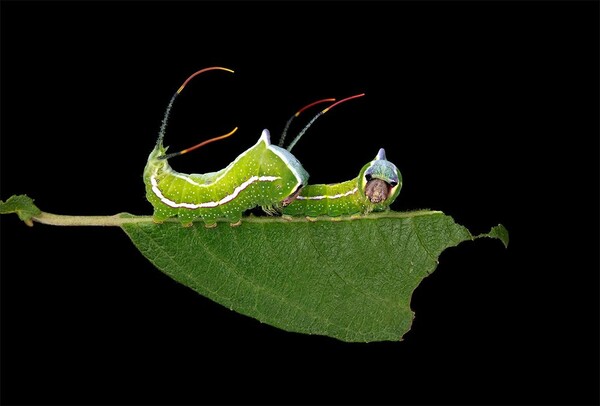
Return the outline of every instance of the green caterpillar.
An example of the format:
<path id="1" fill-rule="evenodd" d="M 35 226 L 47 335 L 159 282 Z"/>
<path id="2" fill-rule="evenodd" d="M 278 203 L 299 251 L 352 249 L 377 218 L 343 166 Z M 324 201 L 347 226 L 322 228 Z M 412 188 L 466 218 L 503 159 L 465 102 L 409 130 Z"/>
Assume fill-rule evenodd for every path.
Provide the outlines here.
<path id="1" fill-rule="evenodd" d="M 153 220 L 158 223 L 175 216 L 185 226 L 191 226 L 194 220 L 202 219 L 207 227 L 217 226 L 216 220 L 220 218 L 230 222 L 232 226 L 239 225 L 244 211 L 260 205 L 268 213 L 274 212 L 291 202 L 307 182 L 309 176 L 300 163 L 288 150 L 271 144 L 269 131 L 265 129 L 256 144 L 241 154 L 230 164 L 220 171 L 203 174 L 185 174 L 177 172 L 170 167 L 168 158 L 183 154 L 208 143 L 227 137 L 235 132 L 237 128 L 228 134 L 208 140 L 193 147 L 176 153 L 166 155 L 167 148 L 162 145 L 169 113 L 175 99 L 190 80 L 199 74 L 211 70 L 233 71 L 226 68 L 213 67 L 203 69 L 191 75 L 173 96 L 167 108 L 156 145 L 150 154 L 143 175 L 147 198 L 154 208 Z"/>
<path id="2" fill-rule="evenodd" d="M 312 217 L 323 216 L 337 217 L 343 215 L 366 214 L 370 212 L 387 210 L 399 194 L 402 186 L 402 175 L 396 166 L 386 159 L 385 151 L 382 147 L 377 154 L 375 159 L 363 166 L 358 176 L 351 180 L 335 184 L 318 184 L 305 186 L 293 202 L 282 208 L 282 215 L 287 216 L 301 216 Z"/>

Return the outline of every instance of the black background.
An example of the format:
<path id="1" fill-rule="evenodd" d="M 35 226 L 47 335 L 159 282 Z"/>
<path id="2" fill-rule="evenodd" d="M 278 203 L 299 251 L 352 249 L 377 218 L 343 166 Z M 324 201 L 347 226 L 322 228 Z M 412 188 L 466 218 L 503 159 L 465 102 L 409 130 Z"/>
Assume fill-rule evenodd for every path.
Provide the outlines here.
<path id="1" fill-rule="evenodd" d="M 299 108 L 315 100 L 366 92 L 366 96 L 335 108 L 318 120 L 293 151 L 311 175 L 311 184 L 351 179 L 381 146 L 404 175 L 404 186 L 394 210 L 440 209 L 476 234 L 502 222 L 511 234 L 509 249 L 492 239 L 466 243 L 442 253 L 438 269 L 413 293 L 414 324 L 402 341 L 362 344 L 285 332 L 230 311 L 164 276 L 136 251 L 125 234 L 116 228 L 26 227 L 14 216 L 1 217 L 2 404 L 19 404 L 599 404 L 598 242 L 598 2 L 217 2 L 65 2 L 1 2 L 2 28 L 1 198 L 26 193 L 45 211 L 64 214 L 107 215 L 123 212 L 151 214 L 140 176 L 170 97 L 188 75 L 200 68 L 217 65 L 232 68 L 237 73 L 211 72 L 193 81 L 176 102 L 165 141 L 175 151 L 239 125 L 237 135 L 171 162 L 182 173 L 219 170 L 256 141 L 266 127 L 276 142 L 287 119 Z M 296 122 L 298 131 L 318 109 Z"/>

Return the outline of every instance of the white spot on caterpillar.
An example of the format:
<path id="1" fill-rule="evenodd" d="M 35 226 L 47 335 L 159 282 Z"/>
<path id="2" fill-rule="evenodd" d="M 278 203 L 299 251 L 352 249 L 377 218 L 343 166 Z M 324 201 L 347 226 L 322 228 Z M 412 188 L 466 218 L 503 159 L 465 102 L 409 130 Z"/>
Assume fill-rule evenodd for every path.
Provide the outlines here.
<path id="1" fill-rule="evenodd" d="M 323 195 L 315 196 L 303 196 L 301 195 L 297 197 L 297 199 L 302 200 L 320 200 L 328 198 L 329 199 L 336 199 L 348 196 L 353 194 L 357 192 L 359 188 L 355 188 L 350 191 L 343 193 L 330 196 Z"/>
<path id="2" fill-rule="evenodd" d="M 195 204 L 183 202 L 179 203 L 173 201 L 164 196 L 158 187 L 158 183 L 154 175 L 151 178 L 152 190 L 157 197 L 165 204 L 174 208 L 183 208 L 192 209 L 216 207 L 229 202 L 234 199 L 245 189 L 254 182 L 271 182 L 282 178 L 275 176 L 253 176 L 234 189 L 232 193 L 224 197 L 218 201 L 214 201 Z"/>

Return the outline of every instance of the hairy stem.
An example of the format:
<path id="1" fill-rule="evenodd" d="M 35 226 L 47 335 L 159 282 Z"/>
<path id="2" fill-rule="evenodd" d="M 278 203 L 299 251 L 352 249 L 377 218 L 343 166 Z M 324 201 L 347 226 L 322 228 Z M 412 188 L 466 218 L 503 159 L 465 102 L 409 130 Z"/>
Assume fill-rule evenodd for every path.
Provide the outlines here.
<path id="1" fill-rule="evenodd" d="M 135 223 L 152 222 L 152 216 L 146 216 L 124 217 L 120 214 L 109 216 L 84 216 L 62 215 L 53 214 L 42 211 L 40 215 L 32 217 L 33 221 L 48 225 L 63 226 L 120 226 L 127 223 Z"/>

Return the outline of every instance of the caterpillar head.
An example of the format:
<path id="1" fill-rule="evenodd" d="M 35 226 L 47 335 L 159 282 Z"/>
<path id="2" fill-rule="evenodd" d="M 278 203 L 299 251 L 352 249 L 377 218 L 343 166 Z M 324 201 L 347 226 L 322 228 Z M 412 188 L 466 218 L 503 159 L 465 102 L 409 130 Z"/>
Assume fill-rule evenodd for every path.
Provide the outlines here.
<path id="1" fill-rule="evenodd" d="M 382 147 L 376 156 L 374 160 L 365 165 L 362 169 L 359 176 L 359 184 L 361 191 L 372 205 L 374 211 L 383 210 L 390 206 L 391 204 L 398 196 L 402 186 L 402 175 L 396 166 L 385 158 L 385 151 Z"/>

